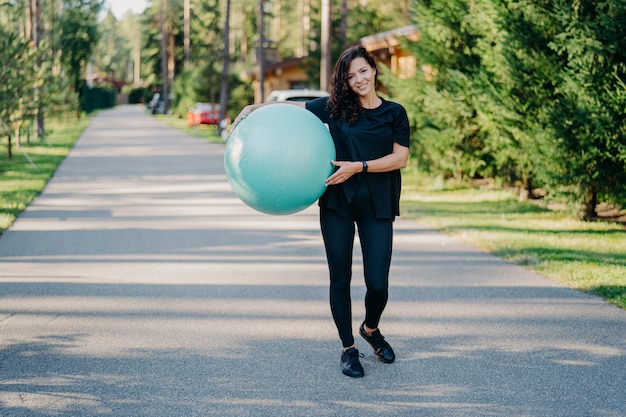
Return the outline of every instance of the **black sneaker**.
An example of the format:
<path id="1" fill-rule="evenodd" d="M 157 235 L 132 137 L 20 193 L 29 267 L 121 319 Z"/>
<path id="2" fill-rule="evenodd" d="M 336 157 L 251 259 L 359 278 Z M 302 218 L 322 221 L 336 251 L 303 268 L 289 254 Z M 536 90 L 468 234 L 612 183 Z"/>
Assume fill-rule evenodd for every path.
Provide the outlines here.
<path id="1" fill-rule="evenodd" d="M 395 354 L 393 350 L 389 344 L 385 340 L 385 339 L 377 328 L 370 337 L 365 331 L 365 322 L 363 322 L 359 329 L 360 334 L 372 347 L 375 353 L 382 362 L 387 363 L 393 363 L 395 360 Z"/>
<path id="2" fill-rule="evenodd" d="M 352 347 L 341 354 L 341 368 L 344 375 L 355 378 L 360 378 L 364 376 L 364 371 L 362 366 L 360 363 L 359 358 L 364 356 L 360 354 L 356 348 Z"/>

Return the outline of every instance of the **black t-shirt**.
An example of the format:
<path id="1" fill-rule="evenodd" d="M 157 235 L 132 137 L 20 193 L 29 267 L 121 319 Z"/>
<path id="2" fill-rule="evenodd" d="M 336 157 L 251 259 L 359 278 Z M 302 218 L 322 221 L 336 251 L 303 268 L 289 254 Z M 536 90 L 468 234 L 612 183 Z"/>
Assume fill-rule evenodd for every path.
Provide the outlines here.
<path id="1" fill-rule="evenodd" d="M 331 118 L 327 103 L 328 98 L 324 97 L 306 102 L 306 108 L 327 124 L 335 145 L 337 161 L 359 161 L 376 159 L 392 153 L 394 142 L 409 148 L 410 132 L 408 119 L 405 109 L 397 103 L 381 99 L 383 104 L 373 109 L 363 109 L 356 123 L 351 125 L 346 121 Z M 369 189 L 371 198 L 377 218 L 393 218 L 399 214 L 399 204 L 401 185 L 400 169 L 388 172 L 359 174 L 353 176 L 347 181 L 338 185 L 328 187 L 320 199 L 319 205 L 332 209 L 344 215 L 348 214 L 348 205 L 360 181 L 365 179 Z"/>

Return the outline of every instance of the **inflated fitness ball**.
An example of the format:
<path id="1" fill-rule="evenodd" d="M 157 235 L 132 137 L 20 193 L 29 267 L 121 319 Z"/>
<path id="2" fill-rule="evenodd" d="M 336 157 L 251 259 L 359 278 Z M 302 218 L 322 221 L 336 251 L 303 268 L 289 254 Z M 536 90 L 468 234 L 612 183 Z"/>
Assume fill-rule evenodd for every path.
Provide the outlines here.
<path id="1" fill-rule="evenodd" d="M 235 194 L 246 204 L 256 210 L 267 214 L 280 215 L 292 214 L 307 208 L 319 198 L 325 190 L 325 179 L 333 173 L 331 161 L 335 159 L 335 148 L 327 127 L 314 115 L 306 109 L 292 104 L 279 103 L 260 107 L 238 122 L 228 138 L 225 151 L 225 169 L 228 180 Z"/>

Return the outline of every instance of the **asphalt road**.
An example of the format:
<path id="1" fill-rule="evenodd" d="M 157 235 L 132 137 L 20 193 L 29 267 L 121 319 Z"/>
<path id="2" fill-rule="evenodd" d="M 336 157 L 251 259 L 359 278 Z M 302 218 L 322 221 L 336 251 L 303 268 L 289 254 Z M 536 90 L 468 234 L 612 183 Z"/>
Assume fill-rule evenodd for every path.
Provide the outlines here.
<path id="1" fill-rule="evenodd" d="M 270 216 L 255 212 L 241 203 L 230 190 L 223 169 L 223 144 L 210 144 L 161 125 L 140 107 L 124 106 L 98 114 L 42 194 L 0 238 L 0 417 L 62 416 L 167 417 L 216 416 L 444 416 L 622 417 L 626 415 L 626 312 L 424 228 L 410 220 L 397 220 L 390 301 L 380 327 L 399 357 L 391 366 L 377 361 L 367 345 L 356 337 L 364 356 L 365 378 L 355 380 L 342 375 L 339 366 L 340 346 L 328 307 L 327 271 L 315 206 L 292 216 Z M 357 244 L 353 290 L 355 331 L 363 314 L 363 279 Z"/>

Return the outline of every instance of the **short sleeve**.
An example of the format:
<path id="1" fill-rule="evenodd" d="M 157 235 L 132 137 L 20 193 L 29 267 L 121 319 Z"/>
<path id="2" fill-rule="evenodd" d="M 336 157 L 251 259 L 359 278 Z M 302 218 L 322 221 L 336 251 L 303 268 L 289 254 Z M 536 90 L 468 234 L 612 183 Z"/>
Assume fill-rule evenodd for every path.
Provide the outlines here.
<path id="1" fill-rule="evenodd" d="M 410 147 L 410 130 L 408 118 L 406 111 L 402 106 L 398 104 L 397 106 L 398 108 L 395 115 L 394 120 L 393 126 L 394 136 L 393 140 L 399 144 L 406 147 Z"/>
<path id="2" fill-rule="evenodd" d="M 327 107 L 328 97 L 321 97 L 306 102 L 305 105 L 306 109 L 310 111 L 318 117 L 321 121 L 325 123 L 329 123 L 330 119 L 330 113 Z"/>

